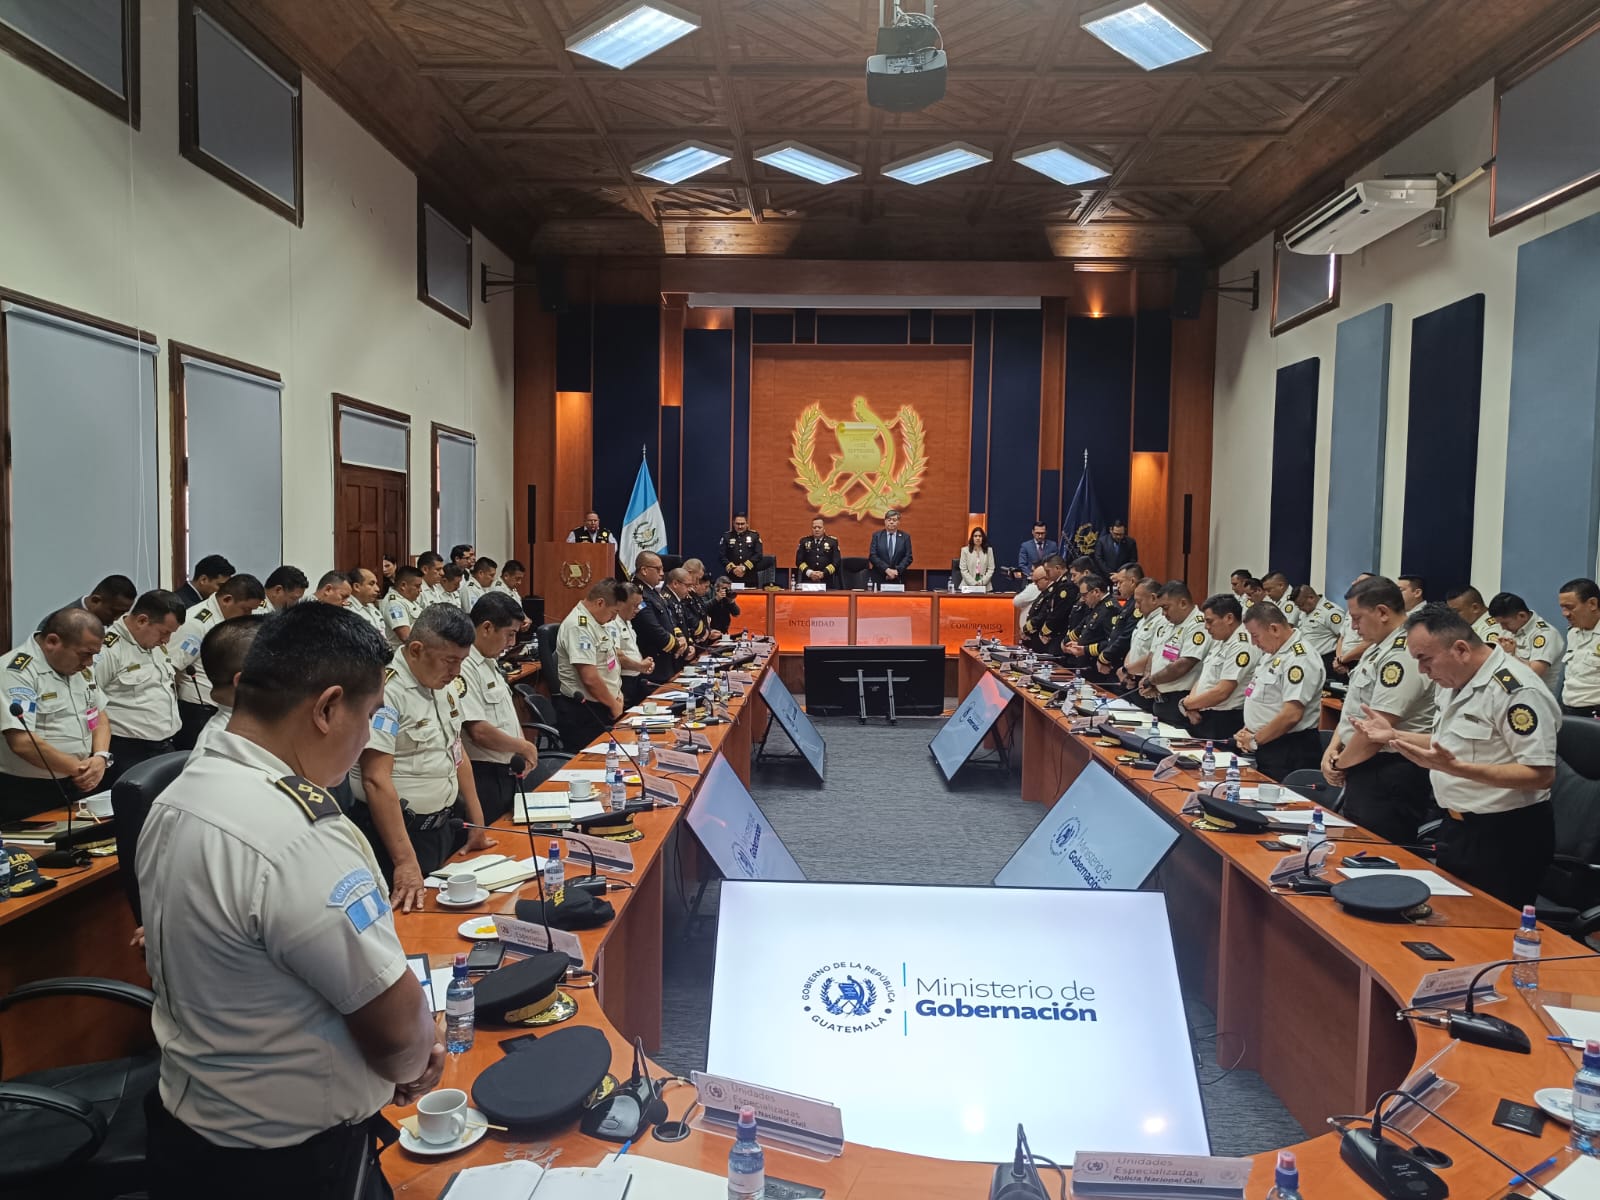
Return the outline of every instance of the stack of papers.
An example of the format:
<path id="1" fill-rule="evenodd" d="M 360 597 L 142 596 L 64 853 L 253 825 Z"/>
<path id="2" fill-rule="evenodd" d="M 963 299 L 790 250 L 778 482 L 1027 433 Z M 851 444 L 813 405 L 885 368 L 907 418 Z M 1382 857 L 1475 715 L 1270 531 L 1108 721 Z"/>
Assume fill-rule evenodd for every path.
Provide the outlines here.
<path id="1" fill-rule="evenodd" d="M 1273 809 L 1261 810 L 1261 815 L 1272 822 L 1285 825 L 1310 826 L 1315 809 L 1310 808 L 1300 809 Z M 1328 810 L 1323 810 L 1325 827 L 1353 827 L 1353 823 Z"/>
<path id="2" fill-rule="evenodd" d="M 1544 1011 L 1559 1025 L 1566 1036 L 1587 1041 L 1591 1039 L 1600 1040 L 1600 1012 L 1547 1005 L 1543 1005 Z"/>
<path id="3" fill-rule="evenodd" d="M 519 794 L 516 799 L 512 819 L 514 824 L 527 824 L 531 821 L 538 824 L 561 823 L 600 815 L 606 811 L 604 802 L 599 800 L 570 802 L 566 792 L 553 790 Z"/>
<path id="4" fill-rule="evenodd" d="M 628 1170 L 609 1164 L 593 1167 L 547 1169 L 530 1160 L 518 1160 L 465 1169 L 453 1176 L 440 1196 L 440 1200 L 530 1200 L 537 1190 L 538 1200 L 619 1200 L 630 1191 L 631 1176 Z M 637 1194 L 643 1200 L 650 1194 L 641 1192 Z"/>
<path id="5" fill-rule="evenodd" d="M 465 862 L 448 864 L 425 879 L 425 886 L 436 889 L 443 888 L 447 875 L 465 872 L 473 874 L 484 889 L 494 891 L 516 886 L 534 877 L 543 869 L 544 861 L 536 856 L 519 861 L 503 855 L 488 855 Z"/>

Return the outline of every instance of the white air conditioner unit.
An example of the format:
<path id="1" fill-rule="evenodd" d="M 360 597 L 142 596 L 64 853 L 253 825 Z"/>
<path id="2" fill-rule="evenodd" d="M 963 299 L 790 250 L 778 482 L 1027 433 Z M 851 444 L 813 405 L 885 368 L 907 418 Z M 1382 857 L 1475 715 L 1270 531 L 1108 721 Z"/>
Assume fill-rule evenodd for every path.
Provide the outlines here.
<path id="1" fill-rule="evenodd" d="M 1433 209 L 1438 201 L 1439 184 L 1436 178 L 1371 179 L 1357 183 L 1321 205 L 1289 228 L 1282 242 L 1287 250 L 1308 255 L 1349 254 L 1364 247 Z"/>

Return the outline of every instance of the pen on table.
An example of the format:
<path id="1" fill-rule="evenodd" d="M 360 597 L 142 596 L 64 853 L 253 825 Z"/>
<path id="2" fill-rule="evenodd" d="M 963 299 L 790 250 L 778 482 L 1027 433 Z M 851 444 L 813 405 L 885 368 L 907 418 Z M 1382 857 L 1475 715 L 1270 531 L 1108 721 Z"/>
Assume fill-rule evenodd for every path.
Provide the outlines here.
<path id="1" fill-rule="evenodd" d="M 1586 1044 L 1586 1039 L 1577 1038 L 1566 1036 L 1548 1036 L 1547 1041 L 1569 1046 L 1580 1048 L 1584 1048 Z"/>
<path id="2" fill-rule="evenodd" d="M 626 1155 L 632 1144 L 632 1140 L 631 1138 L 624 1142 L 622 1146 L 617 1153 L 616 1157 L 620 1157 Z"/>
<path id="3" fill-rule="evenodd" d="M 1543 1173 L 1556 1163 L 1558 1159 L 1558 1155 L 1552 1155 L 1540 1163 L 1524 1171 L 1509 1181 L 1506 1187 L 1516 1187 L 1523 1183 L 1531 1181 L 1534 1176 Z"/>
<path id="4" fill-rule="evenodd" d="M 625 1184 L 619 1200 L 626 1200 L 627 1197 L 631 1188 L 632 1176 L 630 1174 L 625 1181 Z"/>

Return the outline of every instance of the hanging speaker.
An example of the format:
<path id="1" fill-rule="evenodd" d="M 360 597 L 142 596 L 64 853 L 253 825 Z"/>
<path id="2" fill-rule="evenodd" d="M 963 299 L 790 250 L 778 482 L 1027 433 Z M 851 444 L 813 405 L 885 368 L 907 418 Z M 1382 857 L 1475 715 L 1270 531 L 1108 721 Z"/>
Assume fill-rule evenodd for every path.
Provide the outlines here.
<path id="1" fill-rule="evenodd" d="M 1172 307 L 1172 317 L 1179 319 L 1195 319 L 1199 317 L 1205 288 L 1205 266 L 1199 262 L 1185 262 L 1177 265 Z"/>

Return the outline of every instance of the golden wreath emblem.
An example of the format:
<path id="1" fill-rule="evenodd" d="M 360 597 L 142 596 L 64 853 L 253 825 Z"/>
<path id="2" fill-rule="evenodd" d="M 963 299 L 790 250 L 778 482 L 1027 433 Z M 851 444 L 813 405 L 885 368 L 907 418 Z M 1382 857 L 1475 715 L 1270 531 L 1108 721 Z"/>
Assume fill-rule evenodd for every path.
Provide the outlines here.
<path id="1" fill-rule="evenodd" d="M 585 587 L 590 583 L 592 572 L 591 568 L 587 563 L 580 561 L 564 561 L 561 565 L 560 576 L 563 586 L 569 589 L 577 589 Z"/>
<path id="2" fill-rule="evenodd" d="M 856 396 L 853 402 L 853 420 L 837 420 L 824 416 L 820 402 L 811 404 L 800 415 L 793 430 L 791 463 L 797 472 L 795 482 L 806 491 L 808 503 L 825 518 L 845 513 L 858 518 L 883 516 L 891 508 L 906 508 L 919 490 L 927 468 L 926 434 L 920 415 L 909 405 L 902 406 L 894 418 L 886 421 L 873 411 L 865 396 Z M 838 448 L 824 474 L 814 463 L 819 426 L 824 424 L 833 432 Z M 900 443 L 897 448 L 894 429 L 900 430 Z"/>

